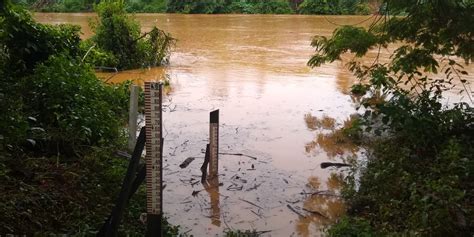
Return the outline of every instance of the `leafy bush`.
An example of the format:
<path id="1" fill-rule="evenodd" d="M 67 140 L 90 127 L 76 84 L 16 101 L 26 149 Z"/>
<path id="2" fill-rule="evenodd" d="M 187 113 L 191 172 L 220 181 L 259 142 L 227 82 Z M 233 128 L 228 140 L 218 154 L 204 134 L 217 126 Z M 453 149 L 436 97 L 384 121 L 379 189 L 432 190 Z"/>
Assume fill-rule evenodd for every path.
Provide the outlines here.
<path id="1" fill-rule="evenodd" d="M 63 4 L 63 6 L 61 10 L 63 12 L 78 12 L 83 11 L 87 9 L 87 6 L 83 4 L 83 1 L 73 0 L 64 0 L 62 4 Z"/>
<path id="2" fill-rule="evenodd" d="M 331 15 L 344 14 L 370 14 L 370 9 L 367 3 L 367 1 L 363 0 L 304 0 L 302 4 L 300 4 L 298 8 L 298 12 L 302 14 L 327 14 Z"/>
<path id="3" fill-rule="evenodd" d="M 334 13 L 335 9 L 324 0 L 305 0 L 298 8 L 298 12 L 302 14 L 329 14 Z"/>
<path id="4" fill-rule="evenodd" d="M 368 152 L 368 160 L 357 165 L 347 177 L 347 185 L 344 195 L 349 205 L 349 220 L 335 225 L 330 231 L 335 236 L 346 236 L 341 230 L 358 229 L 358 222 L 351 221 L 357 219 L 370 225 L 374 231 L 396 236 L 470 236 L 474 227 L 474 188 L 474 112 L 470 90 L 465 86 L 467 73 L 458 61 L 463 60 L 468 64 L 473 58 L 472 39 L 464 36 L 473 33 L 469 28 L 473 5 L 465 1 L 424 1 L 413 4 L 403 1 L 385 0 L 384 13 L 405 16 L 392 18 L 378 17 L 369 29 L 347 26 L 337 29 L 330 39 L 321 36 L 315 37 L 312 44 L 316 49 L 316 53 L 307 64 L 315 66 L 340 59 L 341 54 L 350 53 L 355 57 L 347 63 L 349 68 L 360 81 L 353 88 L 353 92 L 364 109 L 358 128 L 348 132 L 365 146 Z M 394 50 L 389 62 L 381 62 L 377 58 L 366 65 L 357 58 L 365 56 L 369 49 L 385 48 L 395 42 L 398 48 Z M 462 86 L 469 102 L 460 102 L 442 105 L 444 92 L 453 89 L 454 82 Z"/>
<path id="5" fill-rule="evenodd" d="M 83 54 L 79 44 L 78 27 L 68 26 L 49 26 L 36 23 L 26 11 L 11 6 L 7 3 L 4 17 L 1 22 L 3 31 L 0 38 L 1 75 L 0 104 L 4 112 L 0 118 L 0 137 L 2 141 L 2 148 L 9 148 L 11 152 L 17 148 L 23 147 L 42 153 L 56 154 L 64 152 L 70 155 L 76 151 L 79 147 L 96 145 L 117 140 L 122 120 L 126 115 L 125 111 L 128 105 L 128 84 L 113 86 L 106 85 L 96 78 L 91 68 L 79 61 L 78 56 Z"/>
<path id="6" fill-rule="evenodd" d="M 166 12 L 167 6 L 167 2 L 164 0 L 146 0 L 144 1 L 131 1 L 127 4 L 126 9 L 127 12 L 137 13 L 140 12 L 153 13 L 162 12 Z"/>
<path id="7" fill-rule="evenodd" d="M 13 152 L 19 148 L 18 145 L 26 141 L 29 128 L 34 126 L 30 124 L 36 120 L 31 117 L 29 119 L 27 114 L 24 110 L 25 105 L 32 101 L 24 100 L 25 84 L 24 80 L 33 72 L 35 66 L 45 60 L 52 55 L 62 52 L 74 55 L 78 53 L 78 47 L 80 39 L 78 34 L 79 28 L 77 27 L 64 25 L 56 26 L 49 26 L 36 23 L 26 11 L 20 8 L 11 6 L 7 0 L 2 11 L 3 15 L 0 19 L 0 24 L 2 31 L 0 31 L 0 58 L 1 56 L 0 82 L 2 86 L 0 89 L 0 105 L 3 112 L 0 118 L 0 144 L 2 148 L 0 153 L 7 152 Z"/>
<path id="8" fill-rule="evenodd" d="M 266 14 L 288 14 L 292 13 L 292 10 L 290 6 L 288 1 L 261 1 L 254 5 L 255 13 Z"/>
<path id="9" fill-rule="evenodd" d="M 83 62 L 88 63 L 91 65 L 98 66 L 117 65 L 118 61 L 114 54 L 108 51 L 106 51 L 98 47 L 97 46 L 91 39 L 86 39 L 88 40 L 83 40 L 80 45 L 81 52 L 84 56 L 82 58 Z"/>
<path id="10" fill-rule="evenodd" d="M 23 87 L 26 92 L 25 96 L 32 100 L 25 105 L 25 111 L 28 117 L 35 118 L 35 126 L 45 131 L 35 138 L 49 148 L 57 146 L 63 152 L 70 152 L 82 146 L 99 145 L 117 139 L 121 120 L 124 116 L 122 109 L 127 107 L 126 103 L 128 94 L 122 92 L 118 93 L 117 88 L 105 84 L 97 78 L 91 69 L 63 56 L 52 56 L 48 60 L 36 68 L 33 75 L 26 80 Z"/>
<path id="11" fill-rule="evenodd" d="M 251 4 L 246 2 L 236 1 L 235 2 L 231 2 L 233 3 L 229 6 L 229 12 L 232 13 L 240 13 L 249 14 L 253 14 L 257 13 L 256 8 L 255 10 L 254 5 Z"/>
<path id="12" fill-rule="evenodd" d="M 451 108 L 440 110 L 441 106 L 430 98 L 420 98 L 414 101 L 404 98 L 407 101 L 387 102 L 382 110 L 384 114 L 390 116 L 390 123 L 367 126 L 371 131 L 382 130 L 388 137 L 383 136 L 374 140 L 364 136 L 363 140 L 369 149 L 369 161 L 366 166 L 360 168 L 362 176 L 357 181 L 354 176 L 356 172 L 347 179 L 351 181 L 345 192 L 350 207 L 349 214 L 356 216 L 362 216 L 380 231 L 409 235 L 416 233 L 424 235 L 445 235 L 455 234 L 459 236 L 464 235 L 473 223 L 474 211 L 470 202 L 474 196 L 472 191 L 474 179 L 472 172 L 474 168 L 473 150 L 474 130 L 472 123 L 474 116 L 472 109 L 461 104 Z M 367 125 L 373 124 L 374 116 L 367 114 L 364 120 Z"/>
<path id="13" fill-rule="evenodd" d="M 108 85 L 97 79 L 89 64 L 80 61 L 85 48 L 91 48 L 83 45 L 79 46 L 76 27 L 47 26 L 34 22 L 26 11 L 12 7 L 7 3 L 5 13 L 0 20 L 1 27 L 0 50 L 0 118 L 0 192 L 4 195 L 0 195 L 0 233 L 25 234 L 36 236 L 63 234 L 83 236 L 94 235 L 111 210 L 128 164 L 128 160 L 116 157 L 114 153 L 125 146 L 125 139 L 120 135 L 127 113 L 130 82 L 116 85 Z M 123 229 L 118 232 L 124 235 L 143 235 L 145 226 L 138 218 L 145 210 L 145 193 L 142 187 L 135 196 L 129 209 L 124 215 Z M 177 236 L 178 227 L 169 225 L 164 219 L 165 234 Z M 98 52 L 92 52 L 93 58 L 99 58 Z"/>
<path id="14" fill-rule="evenodd" d="M 183 1 L 181 0 L 169 0 L 167 6 L 167 12 L 174 13 L 190 13 L 195 14 L 200 13 L 207 14 L 218 13 L 222 13 L 226 11 L 224 9 L 225 1 L 221 0 L 215 1 L 217 0 L 200 0 L 196 1 L 188 0 Z"/>
<path id="15" fill-rule="evenodd" d="M 55 26 L 40 24 L 34 21 L 29 13 L 23 9 L 11 6 L 6 8 L 5 14 L 0 26 L 2 30 L 0 33 L 0 41 L 5 48 L 8 59 L 4 68 L 12 75 L 17 74 L 21 76 L 31 72 L 38 62 L 46 61 L 50 55 L 66 52 L 73 56 L 77 55 L 79 51 L 79 46 L 80 40 L 79 33 L 80 29 L 78 26 L 66 25 Z"/>
<path id="16" fill-rule="evenodd" d="M 380 234 L 376 234 L 373 230 L 370 224 L 366 220 L 362 219 L 343 217 L 334 227 L 329 229 L 328 236 L 339 237 L 364 237 L 381 236 Z"/>
<path id="17" fill-rule="evenodd" d="M 116 67 L 120 69 L 127 69 L 160 65 L 166 61 L 170 48 L 173 44 L 174 40 L 171 36 L 155 27 L 149 32 L 140 36 L 140 27 L 139 23 L 131 18 L 126 14 L 123 2 L 119 1 L 103 1 L 96 8 L 99 18 L 99 22 L 94 26 L 96 35 L 93 36 L 92 41 L 96 43 L 98 48 L 115 57 L 117 64 L 104 65 L 111 67 Z"/>

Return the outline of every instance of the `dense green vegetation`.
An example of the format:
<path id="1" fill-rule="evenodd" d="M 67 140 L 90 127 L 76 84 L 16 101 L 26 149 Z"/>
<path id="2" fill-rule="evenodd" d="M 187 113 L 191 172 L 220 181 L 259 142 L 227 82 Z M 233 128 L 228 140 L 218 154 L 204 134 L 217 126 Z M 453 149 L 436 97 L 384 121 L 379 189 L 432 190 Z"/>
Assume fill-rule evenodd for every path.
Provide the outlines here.
<path id="1" fill-rule="evenodd" d="M 316 36 L 313 42 L 316 52 L 309 62 L 312 67 L 340 59 L 341 54 L 350 53 L 355 57 L 348 64 L 349 68 L 361 81 L 353 87 L 353 94 L 359 98 L 363 113 L 357 126 L 351 129 L 350 135 L 367 148 L 367 161 L 352 160 L 354 167 L 346 178 L 347 184 L 344 195 L 349 206 L 348 215 L 328 231 L 331 236 L 471 236 L 474 230 L 474 127 L 473 92 L 464 84 L 467 73 L 463 68 L 463 64 L 470 64 L 474 56 L 473 27 L 474 2 L 469 0 L 419 1 L 415 3 L 409 1 L 387 0 L 383 2 L 386 15 L 378 17 L 369 29 L 347 26 L 337 29 L 331 38 Z M 368 50 L 386 47 L 392 43 L 397 43 L 398 47 L 393 53 L 389 62 L 382 62 L 375 58 L 371 64 L 363 64 L 358 58 L 365 56 Z M 442 99 L 447 90 L 454 92 L 464 87 L 461 91 L 468 101 L 448 104 Z M 406 17 L 390 17 L 402 14 Z"/>
<path id="2" fill-rule="evenodd" d="M 91 56 L 84 59 L 88 60 L 92 60 L 94 64 L 98 58 L 104 64 L 100 66 L 115 67 L 122 69 L 157 66 L 167 62 L 170 48 L 173 44 L 174 40 L 169 34 L 155 27 L 151 31 L 141 35 L 140 26 L 138 22 L 126 14 L 123 1 L 104 1 L 96 6 L 99 19 L 93 26 L 95 34 L 86 45 L 96 45 L 97 47 Z"/>
<path id="3" fill-rule="evenodd" d="M 203 13 L 207 14 L 218 13 L 240 13 L 257 14 L 255 13 L 266 14 L 272 13 L 275 14 L 287 14 L 292 13 L 292 9 L 290 7 L 289 2 L 282 0 L 263 1 L 261 0 L 235 1 L 224 0 L 218 1 L 209 0 L 197 1 L 187 1 L 169 0 L 167 3 L 167 12 L 176 13 Z"/>
<path id="4" fill-rule="evenodd" d="M 126 2 L 126 8 L 127 12 L 156 12 L 204 14 L 218 14 L 233 13 L 256 14 L 369 14 L 371 10 L 369 6 L 369 0 L 130 0 Z M 18 3 L 32 7 L 36 10 L 58 12 L 71 12 L 92 11 L 94 4 L 101 1 L 87 0 L 16 0 Z"/>
<path id="5" fill-rule="evenodd" d="M 114 85 L 106 84 L 97 78 L 93 70 L 94 65 L 83 61 L 86 51 L 79 37 L 79 27 L 67 25 L 52 26 L 40 24 L 34 21 L 28 12 L 7 2 L 1 5 L 0 26 L 0 96 L 0 188 L 0 214 L 0 233 L 38 235 L 59 234 L 90 235 L 96 231 L 110 212 L 128 164 L 128 160 L 114 155 L 117 150 L 126 148 L 123 130 L 127 115 L 130 82 Z M 124 224 L 120 232 L 124 234 L 143 233 L 145 225 L 139 221 L 140 214 L 145 211 L 145 194 L 142 188 L 133 199 L 125 215 Z M 159 54 L 146 57 L 144 63 L 154 59 L 155 63 L 165 56 Z M 177 228 L 166 225 L 166 232 L 170 235 L 177 232 Z M 132 24 L 120 18 L 115 22 Z M 150 64 L 134 63 L 124 67 Z M 156 43 L 151 43 L 145 47 L 154 47 Z M 105 3 L 100 8 L 105 9 L 109 6 Z M 100 52 L 105 50 L 97 46 Z M 101 26 L 103 31 L 108 26 Z M 110 3 L 112 8 L 117 6 Z"/>

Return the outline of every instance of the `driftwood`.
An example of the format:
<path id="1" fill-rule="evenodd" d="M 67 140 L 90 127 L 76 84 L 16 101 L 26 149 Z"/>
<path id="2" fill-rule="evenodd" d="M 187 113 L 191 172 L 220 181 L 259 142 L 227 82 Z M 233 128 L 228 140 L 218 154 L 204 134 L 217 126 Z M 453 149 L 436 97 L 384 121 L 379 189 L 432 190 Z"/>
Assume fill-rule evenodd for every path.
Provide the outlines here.
<path id="1" fill-rule="evenodd" d="M 309 210 L 305 208 L 303 208 L 303 210 L 312 214 L 322 217 L 326 219 L 328 219 L 328 217 L 327 217 L 321 213 L 317 211 Z"/>
<path id="2" fill-rule="evenodd" d="M 287 205 L 288 208 L 299 216 L 304 218 L 305 216 L 297 211 L 291 206 L 288 204 Z"/>
<path id="3" fill-rule="evenodd" d="M 127 159 L 131 159 L 132 155 L 125 151 L 117 150 L 115 154 L 120 157 L 126 158 Z"/>
<path id="4" fill-rule="evenodd" d="M 259 158 L 252 156 L 241 153 L 230 153 L 224 152 L 220 152 L 217 154 L 224 155 L 238 156 L 242 156 L 250 158 L 254 160 L 256 160 Z M 201 149 L 202 153 L 205 153 L 202 151 Z"/>
<path id="5" fill-rule="evenodd" d="M 252 202 L 248 201 L 244 199 L 239 198 L 239 200 L 240 200 L 252 205 L 261 209 L 264 209 L 262 207 Z"/>
<path id="6" fill-rule="evenodd" d="M 224 155 L 240 156 L 244 156 L 250 158 L 254 160 L 257 160 L 257 157 L 252 156 L 240 153 L 232 153 L 220 152 L 222 153 L 218 153 Z"/>
<path id="7" fill-rule="evenodd" d="M 118 70 L 116 67 L 97 66 L 93 69 L 98 70 L 100 70 L 108 72 L 116 72 L 117 74 Z"/>
<path id="8" fill-rule="evenodd" d="M 179 166 L 182 170 L 183 169 L 187 167 L 195 158 L 193 157 L 189 157 L 183 161 Z"/>
<path id="9" fill-rule="evenodd" d="M 326 162 L 322 162 L 320 165 L 322 169 L 324 169 L 330 167 L 334 167 L 338 168 L 343 167 L 350 167 L 350 165 L 348 164 L 342 163 Z"/>
<path id="10" fill-rule="evenodd" d="M 194 190 L 191 195 L 194 197 L 198 195 L 201 191 L 204 191 L 204 189 L 200 190 L 196 190 L 198 191 Z"/>
<path id="11" fill-rule="evenodd" d="M 227 187 L 227 190 L 230 191 L 240 191 L 244 188 L 243 187 L 242 185 L 235 184 L 237 183 L 232 183 L 231 185 Z"/>
<path id="12" fill-rule="evenodd" d="M 258 184 L 254 184 L 254 186 L 247 189 L 246 191 L 251 191 L 256 189 L 261 186 L 264 182 Z"/>
<path id="13" fill-rule="evenodd" d="M 299 194 L 305 195 L 309 195 L 313 196 L 316 195 L 327 196 L 340 197 L 340 196 L 327 190 L 320 190 L 322 191 L 318 191 L 310 193 L 304 192 L 304 191 Z"/>
<path id="14" fill-rule="evenodd" d="M 250 210 L 251 212 L 260 218 L 262 218 L 262 216 L 254 211 L 252 210 Z"/>

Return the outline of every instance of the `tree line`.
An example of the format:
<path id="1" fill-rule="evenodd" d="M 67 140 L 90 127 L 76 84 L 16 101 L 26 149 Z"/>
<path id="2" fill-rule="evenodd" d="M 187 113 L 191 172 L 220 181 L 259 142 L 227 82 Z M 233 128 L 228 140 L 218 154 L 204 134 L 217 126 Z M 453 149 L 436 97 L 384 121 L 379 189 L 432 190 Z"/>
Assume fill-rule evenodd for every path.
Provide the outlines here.
<path id="1" fill-rule="evenodd" d="M 138 13 L 142 12 L 153 13 L 174 13 L 197 14 L 228 14 L 232 13 L 237 14 L 324 14 L 335 15 L 368 14 L 372 11 L 371 6 L 376 6 L 377 0 L 126 0 L 126 12 Z M 93 11 L 94 5 L 99 3 L 101 0 L 15 0 L 15 2 L 31 8 L 36 11 L 57 12 L 82 12 Z"/>

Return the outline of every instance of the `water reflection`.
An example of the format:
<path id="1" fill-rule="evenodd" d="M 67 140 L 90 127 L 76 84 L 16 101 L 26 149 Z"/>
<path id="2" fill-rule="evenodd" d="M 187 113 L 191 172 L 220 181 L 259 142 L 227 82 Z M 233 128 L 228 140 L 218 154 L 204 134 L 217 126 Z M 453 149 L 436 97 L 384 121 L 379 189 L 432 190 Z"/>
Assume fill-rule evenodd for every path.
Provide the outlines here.
<path id="1" fill-rule="evenodd" d="M 214 178 L 210 179 L 203 183 L 202 184 L 205 190 L 208 194 L 210 198 L 211 207 L 210 210 L 210 216 L 212 225 L 219 227 L 221 226 L 220 213 L 220 200 L 219 185 L 219 181 L 218 176 Z"/>
<path id="2" fill-rule="evenodd" d="M 312 130 L 321 129 L 333 130 L 334 129 L 336 120 L 326 115 L 323 115 L 321 119 L 318 118 L 309 114 L 305 114 L 304 118 L 305 120 L 306 126 L 307 124 L 308 129 Z"/>
<path id="3" fill-rule="evenodd" d="M 308 190 L 306 192 L 307 197 L 303 204 L 303 209 L 304 216 L 300 216 L 296 224 L 296 228 L 298 235 L 306 237 L 307 236 L 315 236 L 311 231 L 311 225 L 321 233 L 329 225 L 335 222 L 345 211 L 345 206 L 338 194 L 342 186 L 342 179 L 340 175 L 334 173 L 326 180 L 325 185 L 322 185 L 318 177 L 314 176 L 308 178 L 308 183 L 306 186 Z M 322 190 L 323 186 L 326 186 L 327 190 Z"/>
<path id="4" fill-rule="evenodd" d="M 325 152 L 329 158 L 333 158 L 342 156 L 346 154 L 354 155 L 359 151 L 359 147 L 346 137 L 344 133 L 344 128 L 348 128 L 352 126 L 353 123 L 357 116 L 352 116 L 344 121 L 342 127 L 338 129 L 335 129 L 335 124 L 336 120 L 324 114 L 321 118 L 319 118 L 310 114 L 306 114 L 304 118 L 307 128 L 311 130 L 317 130 L 319 131 L 314 139 L 310 142 L 305 144 L 305 153 L 310 154 L 316 155 L 321 152 L 321 150 Z"/>
<path id="5" fill-rule="evenodd" d="M 355 78 L 354 77 L 347 68 L 348 67 L 344 67 L 344 62 L 337 62 L 335 66 L 337 67 L 336 74 L 336 78 L 335 82 L 337 87 L 340 92 L 346 95 L 350 95 L 350 90 L 352 86 L 355 82 Z"/>

